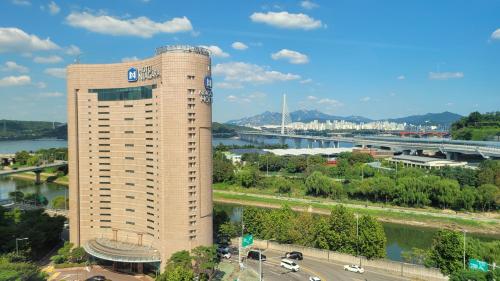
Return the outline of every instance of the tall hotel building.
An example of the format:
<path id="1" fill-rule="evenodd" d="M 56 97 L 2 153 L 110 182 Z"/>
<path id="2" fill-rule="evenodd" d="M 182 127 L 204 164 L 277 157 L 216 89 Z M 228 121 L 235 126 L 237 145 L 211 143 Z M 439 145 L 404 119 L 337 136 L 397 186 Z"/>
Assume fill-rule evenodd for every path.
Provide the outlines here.
<path id="1" fill-rule="evenodd" d="M 112 64 L 72 64 L 67 70 L 70 202 L 70 240 L 74 245 L 84 247 L 88 254 L 102 261 L 113 262 L 114 266 L 142 271 L 144 265 L 161 264 L 162 269 L 172 253 L 181 250 L 190 250 L 197 246 L 212 244 L 212 177 L 211 106 L 212 98 L 211 61 L 208 51 L 202 48 L 186 46 L 169 46 L 158 48 L 154 57 L 145 60 Z"/>

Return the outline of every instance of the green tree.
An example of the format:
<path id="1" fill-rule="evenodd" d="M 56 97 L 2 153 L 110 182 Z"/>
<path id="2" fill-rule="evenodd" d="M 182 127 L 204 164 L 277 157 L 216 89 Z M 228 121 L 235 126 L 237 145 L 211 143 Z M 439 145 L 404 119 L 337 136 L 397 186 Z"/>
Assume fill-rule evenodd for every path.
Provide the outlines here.
<path id="1" fill-rule="evenodd" d="M 24 151 L 17 152 L 15 153 L 15 157 L 16 163 L 19 163 L 21 165 L 26 165 L 28 161 L 31 156 L 28 152 L 23 150 Z"/>
<path id="2" fill-rule="evenodd" d="M 10 198 L 16 202 L 22 201 L 24 198 L 24 193 L 20 191 L 11 191 L 13 192 L 9 192 L 9 198 Z"/>
<path id="3" fill-rule="evenodd" d="M 176 252 L 171 256 L 167 262 L 164 273 L 158 276 L 156 280 L 159 281 L 190 281 L 194 280 L 195 275 L 192 266 L 192 262 L 193 258 L 188 251 L 183 250 L 183 251 Z"/>
<path id="4" fill-rule="evenodd" d="M 56 196 L 52 201 L 52 207 L 56 209 L 64 209 L 68 207 L 69 205 L 69 199 L 64 197 L 65 196 Z"/>
<path id="5" fill-rule="evenodd" d="M 477 190 L 477 202 L 482 210 L 483 211 L 488 211 L 493 208 L 496 208 L 497 201 L 500 191 L 499 187 L 496 186 L 492 184 L 484 184 L 480 186 L 479 186 Z"/>
<path id="6" fill-rule="evenodd" d="M 386 248 L 386 236 L 382 224 L 373 217 L 369 216 L 362 216 L 359 220 L 359 251 L 360 255 L 364 256 L 369 259 L 376 258 L 381 258 L 385 257 Z"/>
<path id="7" fill-rule="evenodd" d="M 214 183 L 221 182 L 230 182 L 234 177 L 234 171 L 235 169 L 233 163 L 228 159 L 225 156 L 222 152 L 221 152 L 216 151 L 214 155 L 213 164 L 213 181 Z"/>
<path id="8" fill-rule="evenodd" d="M 235 224 L 229 221 L 224 223 L 219 227 L 217 234 L 219 239 L 223 241 L 227 241 L 232 238 L 237 237 L 239 233 L 239 227 Z"/>
<path id="9" fill-rule="evenodd" d="M 305 185 L 306 187 L 306 192 L 309 194 L 316 196 L 323 196 L 325 197 L 330 195 L 331 193 L 332 184 L 332 180 L 328 177 L 319 172 L 314 172 L 309 176 L 307 177 Z"/>
<path id="10" fill-rule="evenodd" d="M 356 254 L 356 220 L 354 214 L 349 210 L 340 204 L 339 206 L 335 206 L 332 210 L 328 220 L 329 226 L 329 236 L 325 238 L 327 239 L 330 250 L 337 251 L 350 254 Z"/>
<path id="11" fill-rule="evenodd" d="M 441 179 L 434 184 L 431 196 L 431 200 L 437 205 L 444 209 L 448 208 L 454 204 L 458 194 L 460 193 L 460 187 L 457 181 L 453 180 L 445 179 Z"/>
<path id="12" fill-rule="evenodd" d="M 216 268 L 218 261 L 217 253 L 215 246 L 198 246 L 192 250 L 192 256 L 194 264 L 193 267 L 195 275 L 201 280 L 205 279 L 209 281 L 213 279 L 216 272 L 215 268 Z"/>
<path id="13" fill-rule="evenodd" d="M 457 272 L 463 268 L 463 237 L 460 233 L 448 230 L 439 230 L 434 237 L 432 243 L 429 256 L 429 260 L 433 266 L 435 266 L 440 269 L 442 273 L 448 275 Z"/>
<path id="14" fill-rule="evenodd" d="M 251 187 L 255 186 L 258 181 L 259 177 L 258 171 L 255 168 L 248 166 L 238 171 L 237 175 L 237 179 L 238 179 L 240 185 L 244 187 Z"/>

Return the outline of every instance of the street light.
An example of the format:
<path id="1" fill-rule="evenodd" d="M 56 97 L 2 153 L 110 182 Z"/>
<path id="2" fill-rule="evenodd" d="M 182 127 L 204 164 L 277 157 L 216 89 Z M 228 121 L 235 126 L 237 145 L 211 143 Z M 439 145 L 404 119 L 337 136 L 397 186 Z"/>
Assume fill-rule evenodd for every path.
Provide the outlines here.
<path id="1" fill-rule="evenodd" d="M 16 245 L 16 255 L 19 255 L 18 245 L 18 241 L 24 241 L 29 239 L 26 237 L 24 238 L 17 238 L 15 239 Z"/>

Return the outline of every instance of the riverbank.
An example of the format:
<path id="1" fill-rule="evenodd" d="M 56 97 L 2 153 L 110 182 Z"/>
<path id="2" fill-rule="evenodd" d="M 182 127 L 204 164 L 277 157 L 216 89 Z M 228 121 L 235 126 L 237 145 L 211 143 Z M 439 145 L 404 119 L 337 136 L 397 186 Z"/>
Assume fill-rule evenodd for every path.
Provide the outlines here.
<path id="1" fill-rule="evenodd" d="M 500 223 L 495 219 L 491 219 L 463 218 L 450 215 L 435 213 L 427 213 L 404 209 L 386 208 L 379 208 L 360 206 L 354 206 L 351 204 L 341 204 L 357 213 L 371 215 L 375 216 L 379 221 L 407 225 L 435 228 L 441 228 L 465 230 L 469 232 L 482 234 L 495 235 L 500 236 Z M 227 191 L 214 190 L 213 198 L 215 202 L 269 208 L 278 208 L 286 203 L 293 209 L 297 211 L 306 211 L 319 214 L 326 215 L 330 214 L 331 207 L 342 203 L 333 202 L 322 202 L 304 199 L 242 193 Z"/>
<path id="2" fill-rule="evenodd" d="M 34 173 L 28 172 L 26 173 L 21 173 L 9 175 L 9 177 L 16 179 L 31 180 L 35 181 L 36 177 Z M 67 176 L 62 176 L 64 177 L 58 177 L 53 183 L 59 184 L 61 185 L 68 186 L 69 184 Z M 55 174 L 49 173 L 45 173 L 41 172 L 40 177 L 41 181 L 46 181 L 48 177 L 55 176 L 57 175 Z"/>
<path id="3" fill-rule="evenodd" d="M 451 214 L 429 210 L 424 211 L 417 209 L 393 207 L 384 207 L 368 205 L 357 205 L 350 203 L 342 203 L 318 199 L 291 198 L 272 195 L 254 194 L 221 190 L 214 189 L 213 194 L 213 198 L 215 202 L 269 208 L 280 208 L 285 202 L 293 209 L 297 211 L 308 211 L 314 213 L 326 215 L 330 214 L 331 206 L 341 204 L 359 214 L 369 214 L 375 216 L 379 221 L 384 222 L 406 225 L 434 228 L 441 228 L 465 230 L 474 233 L 500 236 L 500 221 L 497 217 L 477 216 L 462 214 Z M 22 173 L 11 175 L 10 177 L 22 179 L 35 180 L 35 173 Z M 57 179 L 53 182 L 61 185 L 68 186 L 68 180 L 66 175 Z M 53 176 L 53 174 L 47 173 L 41 173 L 42 180 L 46 180 L 47 176 Z"/>

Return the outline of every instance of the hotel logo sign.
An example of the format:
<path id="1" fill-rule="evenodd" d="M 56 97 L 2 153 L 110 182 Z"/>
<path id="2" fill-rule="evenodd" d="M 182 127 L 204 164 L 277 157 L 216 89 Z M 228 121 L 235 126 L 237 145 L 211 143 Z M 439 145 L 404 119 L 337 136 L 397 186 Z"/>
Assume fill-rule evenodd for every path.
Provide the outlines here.
<path id="1" fill-rule="evenodd" d="M 149 80 L 155 79 L 160 77 L 160 71 L 157 69 L 153 69 L 153 67 L 151 66 L 145 66 L 138 70 L 139 69 L 133 68 L 133 67 L 128 70 L 128 82 L 133 82 Z"/>
<path id="2" fill-rule="evenodd" d="M 205 90 L 200 92 L 201 101 L 208 104 L 211 104 L 213 100 L 212 85 L 212 77 L 207 75 L 204 79 L 204 82 Z"/>
<path id="3" fill-rule="evenodd" d="M 136 68 L 130 68 L 128 71 L 128 82 L 136 82 L 138 79 L 138 72 Z"/>

